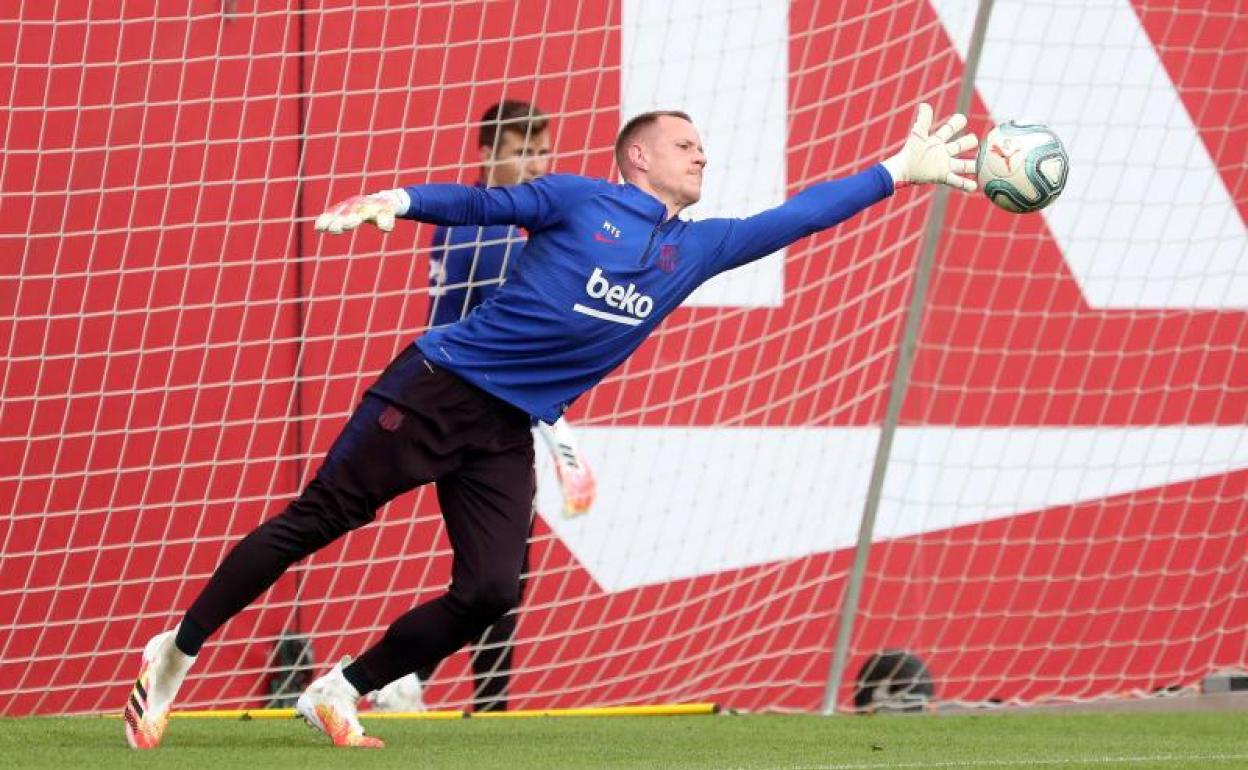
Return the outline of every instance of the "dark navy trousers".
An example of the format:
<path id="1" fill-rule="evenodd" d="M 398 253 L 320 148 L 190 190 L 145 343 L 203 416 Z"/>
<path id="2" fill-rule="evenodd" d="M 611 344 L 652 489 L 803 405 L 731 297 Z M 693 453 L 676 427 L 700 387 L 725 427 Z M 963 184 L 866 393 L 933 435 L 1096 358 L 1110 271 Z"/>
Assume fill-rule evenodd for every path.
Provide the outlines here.
<path id="1" fill-rule="evenodd" d="M 228 554 L 186 614 L 207 636 L 265 592 L 289 566 L 347 533 L 372 521 L 378 509 L 391 499 L 422 484 L 434 481 L 453 553 L 452 581 L 446 593 L 403 614 L 390 626 L 380 642 L 357 659 L 370 681 L 378 687 L 413 671 L 433 665 L 471 641 L 518 604 L 534 493 L 533 446 L 529 415 L 430 363 L 413 344 L 393 361 L 369 390 L 332 446 L 313 480 L 287 508 L 249 534 Z"/>

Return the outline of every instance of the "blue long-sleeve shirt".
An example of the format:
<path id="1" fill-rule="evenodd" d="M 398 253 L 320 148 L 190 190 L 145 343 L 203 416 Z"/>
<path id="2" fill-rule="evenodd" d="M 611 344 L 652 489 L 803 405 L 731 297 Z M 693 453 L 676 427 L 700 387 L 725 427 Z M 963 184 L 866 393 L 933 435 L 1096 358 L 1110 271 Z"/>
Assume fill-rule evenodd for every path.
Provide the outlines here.
<path id="1" fill-rule="evenodd" d="M 501 224 L 485 226 L 440 226 L 435 229 L 430 257 L 430 293 L 428 325 L 434 327 L 457 322 L 479 305 L 493 297 L 522 253 L 525 240 L 522 234 L 512 225 Z"/>
<path id="2" fill-rule="evenodd" d="M 881 165 L 855 175 L 814 185 L 780 206 L 743 219 L 718 218 L 695 222 L 666 217 L 666 205 L 638 187 L 566 175 L 549 175 L 518 186 L 490 188 L 437 184 L 404 188 L 412 202 L 403 217 L 441 225 L 517 225 L 529 231 L 523 259 L 513 266 L 495 295 L 460 322 L 431 329 L 415 342 L 429 360 L 537 418 L 553 424 L 573 401 L 625 360 L 671 311 L 701 284 L 717 274 L 765 256 L 805 236 L 837 224 L 892 193 L 892 179 Z"/>

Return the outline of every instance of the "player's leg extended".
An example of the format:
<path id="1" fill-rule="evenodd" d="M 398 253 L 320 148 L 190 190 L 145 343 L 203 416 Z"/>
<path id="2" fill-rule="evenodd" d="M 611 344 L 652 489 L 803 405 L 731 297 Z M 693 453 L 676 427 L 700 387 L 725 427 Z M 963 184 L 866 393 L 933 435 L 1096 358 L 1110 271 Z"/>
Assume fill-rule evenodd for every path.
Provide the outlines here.
<path id="1" fill-rule="evenodd" d="M 517 618 L 515 612 L 509 612 L 488 628 L 474 645 L 471 655 L 471 665 L 474 677 L 473 712 L 503 711 L 507 710 L 507 693 L 513 662 L 513 649 Z"/>
<path id="2" fill-rule="evenodd" d="M 292 565 L 347 533 L 372 521 L 378 509 L 396 496 L 433 479 L 442 464 L 408 434 L 403 410 L 376 396 L 367 395 L 329 451 L 318 473 L 299 496 L 284 511 L 252 531 L 228 554 L 187 612 L 188 633 L 179 632 L 179 643 L 194 630 L 208 636 L 262 594 Z"/>
<path id="3" fill-rule="evenodd" d="M 515 610 L 505 615 L 487 629 L 474 646 L 471 658 L 471 666 L 474 673 L 474 687 L 473 710 L 477 712 L 504 711 L 508 708 L 507 694 L 511 673 L 514 667 L 514 643 L 518 618 Z M 530 567 L 529 558 L 533 535 L 533 525 L 536 519 L 536 508 L 531 513 L 520 583 L 520 600 L 522 603 Z"/>
<path id="4" fill-rule="evenodd" d="M 391 498 L 435 477 L 448 466 L 440 454 L 422 445 L 417 420 L 403 418 L 408 413 L 379 397 L 367 395 L 331 448 L 315 479 L 282 513 L 261 525 L 236 545 L 219 566 L 177 629 L 154 637 L 145 648 L 140 673 L 124 711 L 127 739 L 134 748 L 154 748 L 163 737 L 168 711 L 187 671 L 204 640 L 273 584 L 288 567 L 347 532 L 371 521 L 379 507 Z"/>
<path id="5" fill-rule="evenodd" d="M 315 478 L 283 512 L 256 528 L 229 552 L 193 603 L 176 631 L 166 632 L 152 639 L 145 648 L 140 673 L 124 711 L 128 743 L 135 748 L 155 748 L 163 737 L 169 708 L 194 658 L 205 639 L 269 588 L 290 566 L 346 533 L 371 521 L 379 507 L 394 496 L 433 476 L 430 470 L 423 479 L 395 459 L 408 454 L 395 448 L 404 438 L 377 425 L 380 414 L 395 407 L 374 396 L 367 396 L 331 449 Z"/>
<path id="6" fill-rule="evenodd" d="M 409 611 L 393 622 L 382 639 L 348 668 L 347 674 L 363 688 L 374 689 L 420 668 L 429 667 L 479 637 L 483 631 L 519 602 L 519 579 L 526 548 L 533 489 L 532 441 L 526 416 L 506 412 L 501 444 L 484 455 L 477 454 L 456 473 L 438 479 L 437 487 L 443 515 L 454 554 L 451 586 L 446 593 Z"/>

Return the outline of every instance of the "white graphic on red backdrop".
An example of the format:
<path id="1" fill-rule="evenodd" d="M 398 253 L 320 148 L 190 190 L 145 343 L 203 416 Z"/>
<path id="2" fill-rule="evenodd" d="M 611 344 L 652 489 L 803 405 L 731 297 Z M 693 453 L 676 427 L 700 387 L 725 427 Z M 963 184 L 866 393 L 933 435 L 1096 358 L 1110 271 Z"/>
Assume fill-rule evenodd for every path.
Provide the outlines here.
<path id="1" fill-rule="evenodd" d="M 1248 306 L 1248 264 L 1244 224 L 1219 171 L 1135 12 L 1124 2 L 1047 10 L 1043 21 L 1026 8 L 996 8 L 980 70 L 978 95 L 996 119 L 1039 114 L 1065 137 L 1075 170 L 1061 203 L 1045 213 L 1050 248 L 1066 265 L 1086 308 L 1236 309 Z M 593 515 L 570 521 L 548 516 L 548 522 L 605 590 L 612 591 L 850 547 L 854 542 L 878 433 L 875 425 L 832 427 L 770 425 L 756 428 L 644 426 L 584 429 L 586 455 L 599 458 L 600 497 Z M 936 411 L 932 427 L 904 426 L 897 436 L 876 532 L 877 538 L 900 537 L 1248 469 L 1248 429 L 1225 422 L 1234 407 L 1203 418 L 1176 419 L 1168 413 L 1125 415 L 1112 405 L 1132 398 L 1115 383 L 1093 383 L 1081 369 L 1059 387 L 1082 391 L 1080 398 L 1105 401 L 1099 422 L 1032 416 L 1017 427 Z M 955 45 L 964 52 L 975 6 L 936 1 L 935 9 Z M 1148 355 L 1159 334 L 1145 325 L 1115 341 L 1109 333 L 1099 353 L 1126 357 Z M 629 44 L 627 3 L 623 70 L 636 54 L 647 72 L 661 64 L 671 82 L 682 82 L 679 58 Z M 732 161 L 718 183 L 748 190 L 750 172 Z M 775 40 L 755 37 L 748 47 L 753 57 L 775 62 Z M 1145 390 L 1169 386 L 1162 364 L 1132 386 Z M 991 227 L 990 212 L 972 210 L 950 226 Z M 743 11 L 730 5 L 693 9 L 729 20 Z M 708 100 L 706 135 L 726 131 Z M 553 489 L 543 484 L 541 510 L 559 510 Z M 719 304 L 769 305 L 736 295 L 725 291 Z M 749 137 L 770 147 L 775 131 Z M 629 106 L 626 87 L 624 113 L 658 105 Z M 1157 329 L 1182 317 L 1156 317 Z M 1207 316 L 1189 323 L 1212 324 Z"/>
<path id="2" fill-rule="evenodd" d="M 1072 170 L 1061 203 L 1043 213 L 1089 305 L 1108 308 L 1248 308 L 1248 237 L 1233 200 L 1145 29 L 1127 0 L 1086 4 L 1060 4 L 1055 7 L 1003 3 L 993 9 L 976 79 L 978 92 L 999 120 L 1033 117 L 1057 127 L 1071 157 Z M 965 58 L 974 18 L 974 4 L 931 0 L 953 42 Z"/>

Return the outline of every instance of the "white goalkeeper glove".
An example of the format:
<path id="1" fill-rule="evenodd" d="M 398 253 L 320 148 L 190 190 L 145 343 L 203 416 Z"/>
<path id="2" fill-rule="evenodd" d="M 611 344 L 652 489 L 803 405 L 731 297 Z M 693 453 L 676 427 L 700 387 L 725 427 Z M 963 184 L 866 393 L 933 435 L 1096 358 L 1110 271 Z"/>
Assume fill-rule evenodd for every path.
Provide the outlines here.
<path id="1" fill-rule="evenodd" d="M 596 492 L 596 481 L 592 470 L 579 451 L 571 429 L 566 420 L 561 417 L 554 426 L 538 421 L 538 429 L 552 454 L 563 499 L 563 516 L 570 518 L 587 513 L 593 504 Z"/>
<path id="2" fill-rule="evenodd" d="M 913 183 L 935 183 L 944 184 L 968 192 L 976 190 L 974 178 L 976 163 L 974 159 L 956 157 L 978 147 L 978 140 L 974 134 L 967 134 L 955 140 L 953 137 L 968 125 L 966 117 L 956 113 L 933 132 L 930 131 L 934 112 L 929 104 L 920 102 L 912 129 L 900 151 L 883 162 L 897 187 Z M 970 174 L 971 178 L 960 175 Z"/>
<path id="3" fill-rule="evenodd" d="M 315 230 L 337 234 L 352 230 L 365 222 L 373 222 L 381 231 L 388 232 L 393 229 L 396 216 L 405 213 L 411 205 L 410 196 L 401 188 L 367 195 L 357 195 L 335 205 L 318 217 L 315 223 Z"/>

